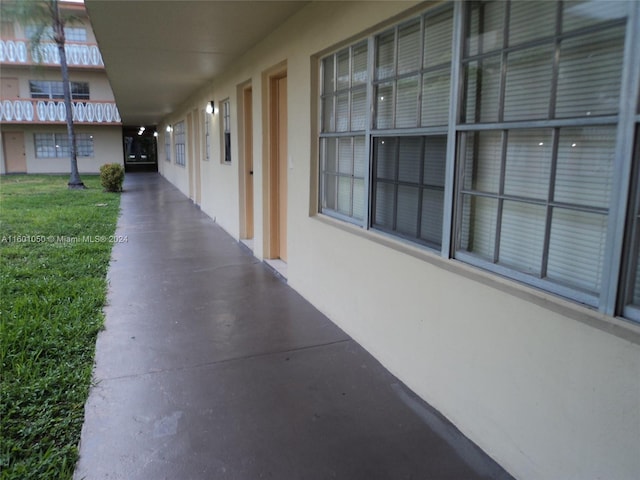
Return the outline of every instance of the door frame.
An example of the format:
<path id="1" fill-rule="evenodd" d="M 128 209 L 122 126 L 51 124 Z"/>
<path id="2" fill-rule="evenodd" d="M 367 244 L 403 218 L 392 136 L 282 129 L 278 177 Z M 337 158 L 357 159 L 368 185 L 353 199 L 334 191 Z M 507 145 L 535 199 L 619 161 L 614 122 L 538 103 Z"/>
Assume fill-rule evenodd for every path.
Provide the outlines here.
<path id="1" fill-rule="evenodd" d="M 262 78 L 263 110 L 263 126 L 265 134 L 263 136 L 263 194 L 263 245 L 264 259 L 276 259 L 281 258 L 280 252 L 279 225 L 280 220 L 278 212 L 279 199 L 278 176 L 278 139 L 277 116 L 278 110 L 276 102 L 277 97 L 274 98 L 274 87 L 280 79 L 287 77 L 287 63 L 284 61 L 263 73 Z"/>

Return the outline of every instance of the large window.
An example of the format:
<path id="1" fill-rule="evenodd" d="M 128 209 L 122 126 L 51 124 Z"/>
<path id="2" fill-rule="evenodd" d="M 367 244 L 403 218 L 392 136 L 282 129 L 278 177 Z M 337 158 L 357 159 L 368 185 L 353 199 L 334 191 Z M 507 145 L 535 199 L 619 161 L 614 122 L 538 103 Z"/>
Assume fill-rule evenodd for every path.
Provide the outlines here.
<path id="1" fill-rule="evenodd" d="M 175 162 L 177 165 L 184 166 L 186 165 L 185 134 L 185 125 L 184 120 L 175 124 L 174 131 L 175 155 Z"/>
<path id="2" fill-rule="evenodd" d="M 40 99 L 63 99 L 64 95 L 63 82 L 59 81 L 33 81 L 29 81 L 31 98 Z M 77 100 L 90 100 L 89 83 L 85 82 L 70 82 L 72 99 Z"/>
<path id="3" fill-rule="evenodd" d="M 640 71 L 640 45 L 627 41 L 629 27 L 637 29 L 640 6 L 634 1 L 565 1 L 549 2 L 472 1 L 440 6 L 321 58 L 320 66 L 319 212 L 422 245 L 447 258 L 454 258 L 592 306 L 610 314 L 624 312 L 625 316 L 640 320 L 640 275 L 638 265 L 640 209 L 638 145 L 633 149 L 640 113 L 637 106 Z M 630 13 L 637 21 L 627 22 Z"/>
<path id="4" fill-rule="evenodd" d="M 458 158 L 461 168 L 456 256 L 507 273 L 503 268 L 554 284 L 553 290 L 572 289 L 577 297 L 588 303 L 591 295 L 594 303 L 602 287 L 616 143 L 616 128 L 623 59 L 626 4 L 612 2 L 604 18 L 591 8 L 598 3 L 511 2 L 479 2 L 470 6 L 462 59 L 464 100 Z"/>
<path id="5" fill-rule="evenodd" d="M 36 133 L 34 135 L 36 158 L 69 158 L 71 154 L 69 138 L 67 133 Z M 94 152 L 93 135 L 87 134 L 76 134 L 77 157 L 94 157 Z"/>
<path id="6" fill-rule="evenodd" d="M 371 228 L 378 229 L 438 248 L 441 244 L 447 123 L 449 113 L 452 25 L 452 9 L 448 9 L 417 18 L 326 57 L 322 61 L 322 128 L 320 148 L 321 180 L 320 208 L 322 212 Z"/>

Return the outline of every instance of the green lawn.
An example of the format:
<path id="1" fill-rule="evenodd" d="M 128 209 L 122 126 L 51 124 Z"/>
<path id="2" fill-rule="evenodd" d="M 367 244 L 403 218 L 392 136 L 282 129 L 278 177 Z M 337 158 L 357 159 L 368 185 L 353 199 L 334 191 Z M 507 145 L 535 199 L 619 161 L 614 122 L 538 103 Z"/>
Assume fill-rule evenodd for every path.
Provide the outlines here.
<path id="1" fill-rule="evenodd" d="M 0 480 L 71 479 L 76 460 L 86 398 L 90 387 L 96 337 L 103 324 L 102 308 L 106 298 L 106 276 L 112 245 L 109 236 L 114 234 L 121 195 L 103 192 L 98 176 L 82 176 L 88 190 L 71 191 L 66 188 L 67 176 L 20 175 L 0 177 L 0 357 L 1 361 L 0 408 Z"/>

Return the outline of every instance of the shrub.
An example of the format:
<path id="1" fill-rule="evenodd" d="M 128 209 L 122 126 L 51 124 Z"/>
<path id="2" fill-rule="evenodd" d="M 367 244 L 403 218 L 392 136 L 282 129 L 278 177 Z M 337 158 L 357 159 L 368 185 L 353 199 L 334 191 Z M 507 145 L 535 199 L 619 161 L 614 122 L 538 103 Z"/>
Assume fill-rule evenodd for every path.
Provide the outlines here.
<path id="1" fill-rule="evenodd" d="M 100 176 L 102 185 L 107 192 L 121 192 L 125 174 L 124 168 L 121 164 L 115 163 L 105 164 L 100 167 Z"/>

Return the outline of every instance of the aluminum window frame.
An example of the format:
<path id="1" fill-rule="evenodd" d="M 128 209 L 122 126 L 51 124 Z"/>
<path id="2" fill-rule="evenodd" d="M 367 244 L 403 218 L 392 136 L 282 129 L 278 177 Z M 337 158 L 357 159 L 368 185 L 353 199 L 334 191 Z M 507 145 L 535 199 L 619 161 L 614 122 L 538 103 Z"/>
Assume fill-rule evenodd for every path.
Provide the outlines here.
<path id="1" fill-rule="evenodd" d="M 185 121 L 183 120 L 174 124 L 173 138 L 174 142 L 175 154 L 174 156 L 175 160 L 175 164 L 185 168 L 186 164 L 186 142 Z"/>
<path id="2" fill-rule="evenodd" d="M 222 113 L 221 143 L 221 163 L 229 166 L 232 162 L 231 139 L 231 113 L 230 98 L 220 101 Z"/>
<path id="3" fill-rule="evenodd" d="M 63 81 L 39 80 L 29 80 L 29 85 L 30 95 L 32 99 L 64 99 L 63 86 Z M 90 100 L 90 87 L 89 82 L 84 82 L 70 81 L 70 89 L 72 100 Z M 34 92 L 34 87 L 39 87 L 44 91 L 40 92 Z"/>
<path id="4" fill-rule="evenodd" d="M 70 155 L 70 150 L 68 133 L 46 133 L 38 132 L 33 135 L 35 154 L 36 158 L 68 158 Z M 91 158 L 95 156 L 93 135 L 88 133 L 78 133 L 76 136 L 76 153 L 78 157 Z M 54 154 L 40 154 L 48 151 Z"/>

